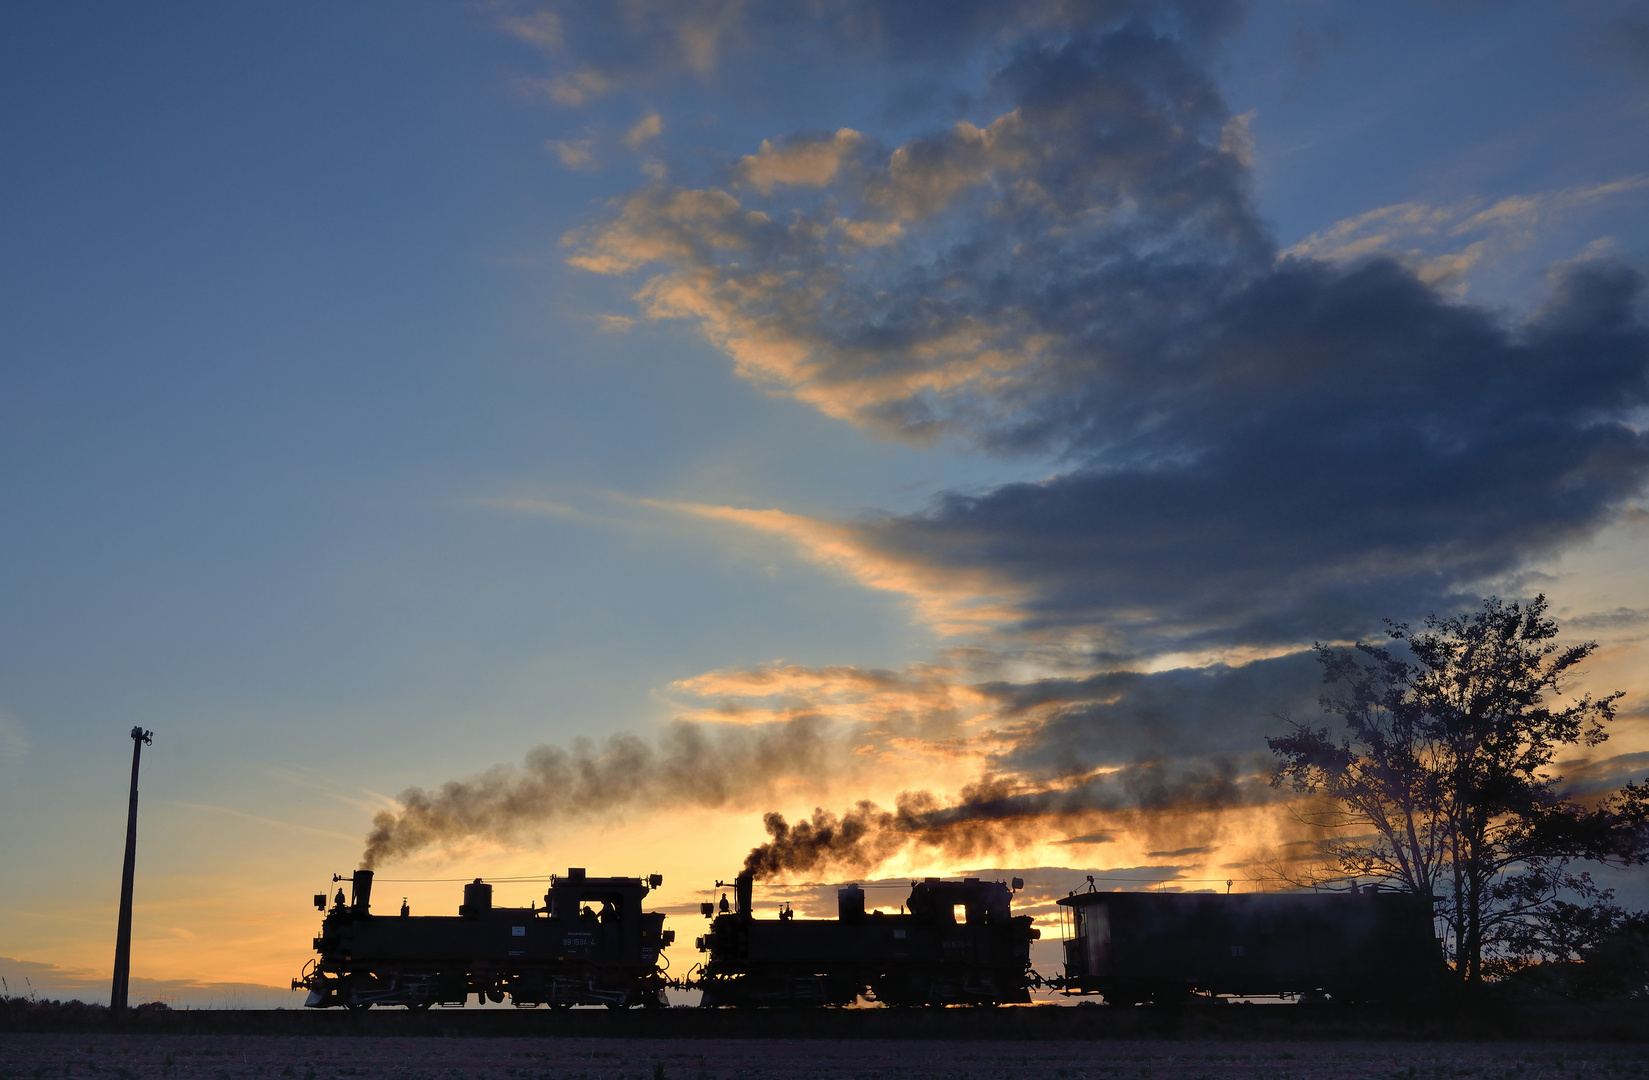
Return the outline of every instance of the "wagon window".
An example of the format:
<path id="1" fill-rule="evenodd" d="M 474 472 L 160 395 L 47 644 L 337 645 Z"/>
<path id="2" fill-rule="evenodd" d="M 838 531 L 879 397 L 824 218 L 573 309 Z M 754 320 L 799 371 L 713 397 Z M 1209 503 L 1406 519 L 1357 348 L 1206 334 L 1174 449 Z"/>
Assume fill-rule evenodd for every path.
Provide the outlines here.
<path id="1" fill-rule="evenodd" d="M 967 909 L 965 904 L 955 904 L 952 908 L 952 920 L 958 924 L 964 924 L 967 920 Z"/>

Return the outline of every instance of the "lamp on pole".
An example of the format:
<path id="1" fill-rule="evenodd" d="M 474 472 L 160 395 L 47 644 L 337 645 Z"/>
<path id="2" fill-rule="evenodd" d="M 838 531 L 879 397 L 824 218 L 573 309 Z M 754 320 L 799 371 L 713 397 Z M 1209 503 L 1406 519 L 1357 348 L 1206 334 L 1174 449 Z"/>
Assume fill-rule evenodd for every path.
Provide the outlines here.
<path id="1" fill-rule="evenodd" d="M 132 727 L 130 736 L 134 742 L 128 818 L 111 998 L 111 1013 L 118 1016 L 123 1013 L 127 1006 L 135 861 L 139 765 L 142 746 L 152 742 L 153 733 L 140 727 Z"/>

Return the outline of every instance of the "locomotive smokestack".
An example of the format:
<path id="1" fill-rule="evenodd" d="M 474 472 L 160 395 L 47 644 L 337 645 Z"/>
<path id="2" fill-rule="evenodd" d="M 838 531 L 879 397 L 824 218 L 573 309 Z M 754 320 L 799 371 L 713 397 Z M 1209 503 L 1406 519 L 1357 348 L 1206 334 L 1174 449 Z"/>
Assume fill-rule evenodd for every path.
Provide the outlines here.
<path id="1" fill-rule="evenodd" d="M 127 1007 L 134 880 L 138 794 L 138 781 L 141 747 L 152 742 L 153 733 L 134 726 L 129 734 L 134 743 L 130 787 L 129 808 L 117 929 L 117 940 L 111 992 L 111 1013 L 115 1016 L 121 1015 Z"/>
<path id="2" fill-rule="evenodd" d="M 357 914 L 365 915 L 370 913 L 370 899 L 374 872 L 370 870 L 357 870 L 353 873 L 352 882 L 352 906 Z"/>
<path id="3" fill-rule="evenodd" d="M 737 913 L 747 918 L 751 917 L 753 913 L 753 885 L 754 875 L 752 871 L 746 869 L 735 878 L 735 889 L 736 909 Z"/>

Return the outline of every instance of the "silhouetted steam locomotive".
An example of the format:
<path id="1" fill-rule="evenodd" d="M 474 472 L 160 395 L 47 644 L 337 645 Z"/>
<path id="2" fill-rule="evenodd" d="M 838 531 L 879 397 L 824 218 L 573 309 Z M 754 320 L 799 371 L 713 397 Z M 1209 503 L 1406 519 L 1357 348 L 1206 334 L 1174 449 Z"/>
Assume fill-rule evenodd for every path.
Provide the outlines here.
<path id="1" fill-rule="evenodd" d="M 404 903 L 398 916 L 375 916 L 369 911 L 373 871 L 355 871 L 348 901 L 340 887 L 330 911 L 324 894 L 315 895 L 316 906 L 326 912 L 315 948 L 319 955 L 291 985 L 309 990 L 307 1007 L 394 1005 L 423 1010 L 434 1004 L 463 1005 L 471 993 L 499 1003 L 507 994 L 516 1006 L 598 1004 L 613 1008 L 662 1005 L 665 980 L 660 963 L 660 952 L 673 941 L 674 932 L 662 930 L 663 913 L 642 911 L 642 900 L 663 878 L 589 878 L 582 868 L 570 869 L 565 877 L 552 877 L 543 909 L 493 907 L 492 886 L 478 879 L 464 886 L 464 901 L 457 916 L 412 916 Z"/>
<path id="2" fill-rule="evenodd" d="M 1025 1003 L 1033 986 L 1103 997 L 1108 1004 L 1175 1001 L 1193 995 L 1290 995 L 1346 1001 L 1423 998 L 1446 985 L 1446 968 L 1433 930 L 1431 898 L 1391 892 L 1237 894 L 1100 892 L 1093 886 L 1059 899 L 1064 935 L 1064 975 L 1045 979 L 1031 969 L 1030 944 L 1041 936 L 1029 915 L 1013 916 L 1011 902 L 1022 881 L 916 881 L 898 914 L 865 910 L 865 891 L 856 884 L 839 888 L 837 919 L 792 919 L 787 905 L 774 920 L 754 918 L 752 874 L 742 872 L 733 883 L 734 902 L 702 905 L 711 927 L 697 945 L 708 956 L 687 980 L 669 980 L 660 960 L 675 934 L 662 928 L 663 912 L 642 912 L 642 900 L 662 878 L 593 878 L 576 868 L 552 880 L 544 908 L 494 908 L 489 883 L 467 883 L 458 917 L 370 914 L 371 871 L 356 871 L 348 901 L 340 888 L 314 944 L 320 955 L 292 985 L 309 990 L 308 1007 L 462 1005 L 471 994 L 520 1006 L 598 1004 L 613 1008 L 663 1005 L 665 986 L 698 988 L 705 1007 L 845 1005 L 864 997 L 892 1006 Z"/>
<path id="3" fill-rule="evenodd" d="M 865 911 L 865 892 L 856 884 L 839 889 L 837 920 L 794 920 L 784 908 L 778 919 L 758 920 L 752 914 L 752 875 L 746 871 L 734 880 L 734 909 L 715 913 L 704 904 L 704 914 L 714 916 L 709 934 L 699 940 L 700 950 L 710 954 L 697 981 L 705 1006 L 841 1005 L 865 994 L 887 1005 L 1003 1004 L 1029 1001 L 1031 941 L 1040 936 L 1029 916 L 1012 916 L 1010 886 L 969 877 L 960 882 L 928 878 L 914 884 L 899 914 Z"/>

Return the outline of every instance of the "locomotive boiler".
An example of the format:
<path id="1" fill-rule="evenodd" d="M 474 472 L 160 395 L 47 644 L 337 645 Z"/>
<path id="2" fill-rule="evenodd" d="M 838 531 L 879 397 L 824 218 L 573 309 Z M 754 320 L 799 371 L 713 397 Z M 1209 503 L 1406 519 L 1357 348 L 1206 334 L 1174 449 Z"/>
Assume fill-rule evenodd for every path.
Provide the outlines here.
<path id="1" fill-rule="evenodd" d="M 1089 890 L 1058 899 L 1065 927 L 1064 979 L 1054 984 L 1068 992 L 1101 994 L 1108 1005 L 1174 1001 L 1196 994 L 1248 996 L 1299 995 L 1302 1000 L 1329 999 L 1338 1002 L 1422 999 L 1440 992 L 1448 972 L 1433 926 L 1432 897 L 1372 889 L 1330 893 L 1295 892 L 1250 894 L 1097 892 L 1089 878 Z"/>
<path id="2" fill-rule="evenodd" d="M 703 1007 L 846 1005 L 863 995 L 891 1006 L 993 1005 L 1029 1001 L 1030 942 L 1040 936 L 1029 916 L 1013 916 L 1009 884 L 972 878 L 952 882 L 930 877 L 914 884 L 899 914 L 866 911 L 864 890 L 855 884 L 839 888 L 837 919 L 794 920 L 786 907 L 775 920 L 754 918 L 752 876 L 746 872 L 735 879 L 732 909 L 723 895 L 719 913 L 708 903 L 702 913 L 713 918 L 708 934 L 698 940 L 699 951 L 709 954 L 693 984 L 703 991 Z"/>
<path id="3" fill-rule="evenodd" d="M 664 1004 L 662 950 L 673 941 L 673 932 L 662 929 L 664 913 L 643 911 L 645 895 L 662 884 L 662 877 L 589 877 L 582 868 L 573 868 L 563 877 L 552 876 L 543 908 L 494 907 L 491 885 L 478 878 L 463 888 L 463 902 L 456 916 L 413 916 L 404 902 L 398 915 L 375 915 L 370 908 L 373 871 L 355 871 L 348 900 L 340 888 L 329 910 L 325 893 L 315 896 L 316 906 L 325 912 L 320 935 L 313 942 L 317 954 L 292 985 L 309 991 L 305 1007 L 366 1009 L 374 1005 L 426 1009 L 435 1004 L 463 1006 L 471 995 L 497 1003 L 508 997 L 516 1006 L 598 1004 L 616 1009 Z"/>

